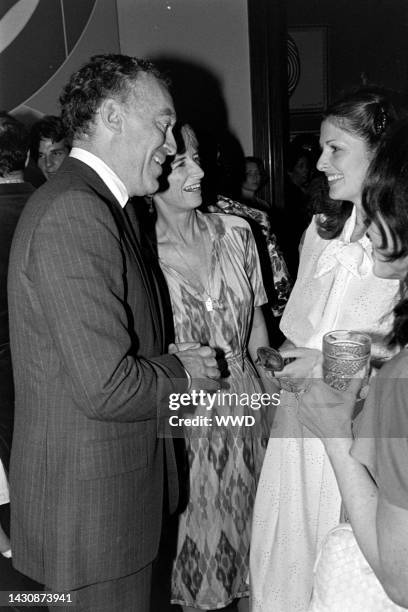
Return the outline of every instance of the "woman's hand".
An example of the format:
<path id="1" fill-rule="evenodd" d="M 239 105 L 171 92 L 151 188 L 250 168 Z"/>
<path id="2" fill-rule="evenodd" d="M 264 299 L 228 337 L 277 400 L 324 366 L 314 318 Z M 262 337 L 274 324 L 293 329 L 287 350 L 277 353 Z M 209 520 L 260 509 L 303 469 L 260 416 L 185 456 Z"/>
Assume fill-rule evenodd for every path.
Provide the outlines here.
<path id="1" fill-rule="evenodd" d="M 283 368 L 283 370 L 274 373 L 275 377 L 279 380 L 282 388 L 291 391 L 300 391 L 306 389 L 311 379 L 318 378 L 322 378 L 322 354 L 320 350 L 301 347 L 302 348 L 294 348 L 282 349 L 280 352 L 283 358 L 294 358 L 294 360 Z"/>
<path id="2" fill-rule="evenodd" d="M 351 380 L 347 391 L 339 391 L 329 386 L 321 380 L 316 379 L 311 382 L 307 389 L 302 395 L 299 400 L 298 417 L 301 422 L 318 437 L 325 441 L 324 439 L 337 438 L 352 438 L 352 417 L 357 398 L 362 382 L 362 378 L 356 378 Z"/>

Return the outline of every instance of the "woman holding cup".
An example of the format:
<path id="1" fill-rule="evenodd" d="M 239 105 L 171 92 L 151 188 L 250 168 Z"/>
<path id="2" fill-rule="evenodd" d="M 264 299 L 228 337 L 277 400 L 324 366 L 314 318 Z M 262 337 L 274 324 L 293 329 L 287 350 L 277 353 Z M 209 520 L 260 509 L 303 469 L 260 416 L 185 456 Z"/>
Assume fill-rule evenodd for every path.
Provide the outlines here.
<path id="1" fill-rule="evenodd" d="M 370 223 L 368 231 L 373 246 L 374 274 L 383 279 L 395 279 L 402 282 L 403 288 L 402 298 L 394 310 L 395 316 L 391 343 L 404 349 L 384 366 L 376 377 L 371 380 L 369 394 L 353 428 L 355 439 L 352 434 L 352 418 L 360 381 L 356 379 L 351 382 L 346 392 L 339 392 L 321 381 L 314 381 L 302 398 L 299 410 L 299 418 L 323 443 L 334 470 L 350 523 L 360 548 L 390 598 L 401 607 L 408 608 L 408 566 L 407 561 L 408 539 L 408 389 L 407 384 L 408 362 L 408 300 L 407 296 L 408 258 L 408 121 L 405 119 L 397 124 L 383 141 L 369 171 L 363 195 L 363 207 Z M 334 402 L 337 406 L 335 411 L 327 407 Z"/>
<path id="2" fill-rule="evenodd" d="M 346 390 L 352 378 L 359 372 L 364 372 L 364 378 L 368 380 L 371 349 L 371 340 L 370 336 L 356 331 L 346 330 L 335 330 L 324 335 L 323 340 L 323 378 L 327 384 L 339 390 Z"/>
<path id="3" fill-rule="evenodd" d="M 323 445 L 297 418 L 299 393 L 304 389 L 303 381 L 317 375 L 321 367 L 322 337 L 328 332 L 336 329 L 355 330 L 367 333 L 372 337 L 372 354 L 375 362 L 385 361 L 391 355 L 384 341 L 392 326 L 391 311 L 398 298 L 399 281 L 375 278 L 372 268 L 372 247 L 366 232 L 365 219 L 361 202 L 362 186 L 368 167 L 385 132 L 402 112 L 395 95 L 376 87 L 359 89 L 329 107 L 322 123 L 320 140 L 322 152 L 316 167 L 327 176 L 332 202 L 324 214 L 314 218 L 305 235 L 297 280 L 282 318 L 281 327 L 287 339 L 281 348 L 283 357 L 296 359 L 275 375 L 282 382 L 281 404 L 278 410 L 262 469 L 254 510 L 250 567 L 252 612 L 305 612 L 309 604 L 313 580 L 313 567 L 318 549 L 326 533 L 339 522 L 341 498 L 332 467 Z"/>

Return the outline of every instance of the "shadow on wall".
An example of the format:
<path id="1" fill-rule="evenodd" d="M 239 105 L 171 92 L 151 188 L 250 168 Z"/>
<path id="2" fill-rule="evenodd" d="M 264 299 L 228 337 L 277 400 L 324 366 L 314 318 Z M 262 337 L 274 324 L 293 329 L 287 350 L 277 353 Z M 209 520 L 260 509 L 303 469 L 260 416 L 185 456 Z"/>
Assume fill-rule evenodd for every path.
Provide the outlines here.
<path id="1" fill-rule="evenodd" d="M 200 145 L 200 155 L 205 173 L 205 178 L 203 182 L 203 198 L 206 203 L 212 202 L 217 192 L 230 197 L 238 198 L 245 167 L 243 150 L 237 138 L 229 129 L 228 111 L 222 91 L 221 83 L 216 76 L 202 65 L 167 56 L 153 56 L 152 60 L 171 80 L 171 88 L 177 112 L 178 118 L 183 122 L 189 123 L 195 131 Z"/>

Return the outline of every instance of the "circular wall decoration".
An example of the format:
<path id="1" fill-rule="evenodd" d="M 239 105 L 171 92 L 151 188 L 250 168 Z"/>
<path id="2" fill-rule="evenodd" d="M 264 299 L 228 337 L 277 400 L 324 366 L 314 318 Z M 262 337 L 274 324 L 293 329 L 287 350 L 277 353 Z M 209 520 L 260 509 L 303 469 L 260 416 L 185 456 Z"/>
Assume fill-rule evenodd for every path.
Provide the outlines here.
<path id="1" fill-rule="evenodd" d="M 3 85 L 0 90 L 0 108 L 9 111 L 22 104 L 40 89 L 54 74 L 67 59 L 86 27 L 97 0 L 0 0 L 0 77 Z"/>
<path id="2" fill-rule="evenodd" d="M 300 71 L 301 69 L 299 52 L 296 44 L 292 37 L 288 35 L 287 43 L 288 57 L 288 93 L 289 97 L 293 94 L 298 84 L 300 77 Z"/>

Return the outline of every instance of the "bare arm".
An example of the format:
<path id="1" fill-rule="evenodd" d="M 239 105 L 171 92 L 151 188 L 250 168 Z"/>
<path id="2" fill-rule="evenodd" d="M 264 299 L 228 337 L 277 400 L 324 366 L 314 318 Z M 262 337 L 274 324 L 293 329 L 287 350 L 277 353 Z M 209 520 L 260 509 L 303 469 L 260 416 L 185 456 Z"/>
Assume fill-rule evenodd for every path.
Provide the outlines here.
<path id="1" fill-rule="evenodd" d="M 364 466 L 350 455 L 352 440 L 343 438 L 326 440 L 326 448 L 334 469 L 341 493 L 355 536 L 364 555 L 381 582 L 383 587 L 391 599 L 399 605 L 404 607 L 408 607 L 408 510 L 395 506 L 381 496 L 377 487 Z"/>
<path id="2" fill-rule="evenodd" d="M 264 346 L 269 346 L 269 338 L 261 307 L 256 307 L 254 313 L 253 322 L 250 337 L 248 344 L 248 350 L 257 370 L 259 376 L 266 384 L 266 389 L 270 389 L 271 385 L 275 385 L 277 393 L 280 389 L 279 385 L 271 374 L 266 371 L 256 363 L 257 359 L 257 348 Z"/>
<path id="3" fill-rule="evenodd" d="M 316 381 L 303 396 L 299 409 L 299 419 L 322 440 L 332 464 L 351 525 L 361 550 L 391 599 L 403 607 L 408 607 L 408 510 L 395 506 L 383 497 L 366 468 L 349 453 L 352 446 L 351 420 L 359 387 L 359 381 L 353 381 L 348 392 L 343 394 L 330 388 L 321 381 Z"/>
<path id="4" fill-rule="evenodd" d="M 404 608 L 408 608 L 408 510 L 393 505 L 379 493 L 376 520 L 379 555 L 381 562 L 381 580 L 384 587 L 387 592 L 392 599 Z"/>
<path id="5" fill-rule="evenodd" d="M 261 307 L 255 307 L 254 312 L 251 331 L 248 343 L 248 350 L 253 363 L 255 363 L 257 359 L 257 349 L 260 347 L 269 345 L 269 339 L 267 329 Z"/>

